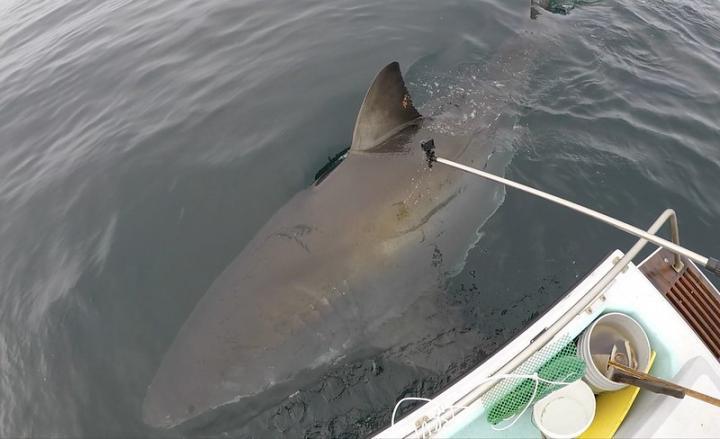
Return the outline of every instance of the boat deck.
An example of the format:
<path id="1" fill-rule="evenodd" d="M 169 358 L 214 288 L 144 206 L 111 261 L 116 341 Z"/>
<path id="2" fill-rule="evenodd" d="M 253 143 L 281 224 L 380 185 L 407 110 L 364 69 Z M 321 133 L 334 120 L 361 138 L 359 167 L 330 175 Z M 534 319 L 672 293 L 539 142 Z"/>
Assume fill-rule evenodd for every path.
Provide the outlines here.
<path id="1" fill-rule="evenodd" d="M 696 266 L 683 258 L 684 267 L 678 272 L 671 266 L 674 256 L 670 251 L 662 249 L 653 254 L 638 267 L 656 288 L 660 291 L 698 335 L 716 358 L 720 359 L 720 296 L 710 282 Z"/>

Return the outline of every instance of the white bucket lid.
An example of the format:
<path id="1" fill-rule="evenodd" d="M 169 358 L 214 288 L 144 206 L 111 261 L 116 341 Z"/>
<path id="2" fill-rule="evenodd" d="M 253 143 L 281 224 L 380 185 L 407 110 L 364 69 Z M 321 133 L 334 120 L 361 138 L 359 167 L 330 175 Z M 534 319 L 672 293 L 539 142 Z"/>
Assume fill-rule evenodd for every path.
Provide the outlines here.
<path id="1" fill-rule="evenodd" d="M 592 423 L 595 413 L 596 404 L 595 397 L 590 387 L 582 381 L 578 380 L 550 394 L 536 403 L 533 408 L 533 421 L 546 437 L 555 439 L 574 438 L 583 433 Z"/>

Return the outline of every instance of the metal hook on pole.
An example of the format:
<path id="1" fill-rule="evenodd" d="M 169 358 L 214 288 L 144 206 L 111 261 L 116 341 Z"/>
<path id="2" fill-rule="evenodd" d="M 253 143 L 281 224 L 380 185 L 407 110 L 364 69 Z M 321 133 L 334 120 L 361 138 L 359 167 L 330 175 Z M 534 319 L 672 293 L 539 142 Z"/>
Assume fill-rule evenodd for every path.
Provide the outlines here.
<path id="1" fill-rule="evenodd" d="M 718 259 L 706 257 L 672 242 L 649 233 L 644 230 L 611 217 L 602 213 L 556 196 L 505 178 L 458 163 L 444 158 L 435 156 L 434 144 L 431 140 L 422 144 L 429 165 L 434 162 L 446 165 L 522 191 L 565 207 L 610 225 L 629 234 L 646 240 L 673 252 L 684 256 L 707 269 L 717 276 L 720 276 L 720 263 Z"/>

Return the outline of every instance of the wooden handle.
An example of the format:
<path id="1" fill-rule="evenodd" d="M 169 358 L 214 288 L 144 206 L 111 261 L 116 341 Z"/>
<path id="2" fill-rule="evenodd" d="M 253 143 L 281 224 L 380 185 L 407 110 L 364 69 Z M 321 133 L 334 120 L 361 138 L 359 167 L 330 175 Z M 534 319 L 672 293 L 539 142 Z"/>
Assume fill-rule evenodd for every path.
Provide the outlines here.
<path id="1" fill-rule="evenodd" d="M 653 381 L 645 380 L 627 375 L 623 372 L 615 370 L 611 377 L 613 381 L 632 385 L 652 392 L 669 396 L 680 399 L 684 398 L 685 393 L 682 389 L 678 389 L 673 386 L 668 386 L 662 383 L 658 383 Z"/>
<path id="2" fill-rule="evenodd" d="M 666 395 L 682 399 L 686 395 L 703 401 L 716 406 L 720 407 L 720 399 L 698 392 L 668 381 L 663 380 L 648 374 L 646 374 L 610 360 L 607 364 L 614 368 L 613 372 L 611 376 L 611 380 L 628 384 L 648 390 L 652 392 Z"/>

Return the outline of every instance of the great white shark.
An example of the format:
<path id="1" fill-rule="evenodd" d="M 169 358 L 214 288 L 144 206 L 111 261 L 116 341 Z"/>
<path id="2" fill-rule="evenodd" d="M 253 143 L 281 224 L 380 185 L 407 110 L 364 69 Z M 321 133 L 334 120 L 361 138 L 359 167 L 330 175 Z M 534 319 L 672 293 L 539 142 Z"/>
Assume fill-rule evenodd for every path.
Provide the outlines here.
<path id="1" fill-rule="evenodd" d="M 341 163 L 278 210 L 215 281 L 196 306 L 165 355 L 143 401 L 144 422 L 157 427 L 172 427 L 227 403 L 247 402 L 252 408 L 255 396 L 271 394 L 286 398 L 312 371 L 333 363 L 372 341 L 382 346 L 384 330 L 405 317 L 413 303 L 442 289 L 444 281 L 462 267 L 468 251 L 478 240 L 478 230 L 503 201 L 504 189 L 447 167 L 428 167 L 422 145 L 432 141 L 439 156 L 500 173 L 505 163 L 493 161 L 494 145 L 485 136 L 448 134 L 434 128 L 432 118 L 422 116 L 415 107 L 396 61 L 380 70 L 364 98 L 354 128 L 351 147 Z M 525 56 L 520 55 L 487 68 L 490 79 L 512 79 L 529 66 Z M 498 107 L 484 113 L 489 128 L 508 103 L 493 100 Z"/>

